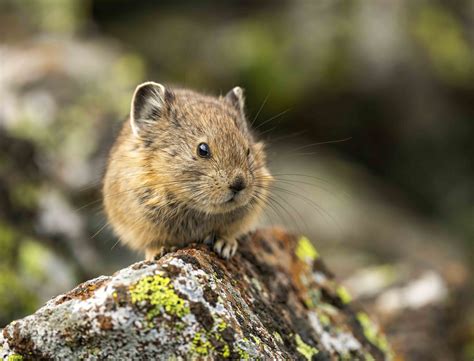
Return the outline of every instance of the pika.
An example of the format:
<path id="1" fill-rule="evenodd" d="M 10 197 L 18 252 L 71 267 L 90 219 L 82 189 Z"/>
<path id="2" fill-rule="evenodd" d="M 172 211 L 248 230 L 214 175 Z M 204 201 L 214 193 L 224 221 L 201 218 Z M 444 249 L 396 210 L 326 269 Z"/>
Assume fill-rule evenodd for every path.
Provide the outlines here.
<path id="1" fill-rule="evenodd" d="M 111 150 L 103 184 L 103 199 L 106 213 L 109 221 L 120 240 L 134 250 L 144 252 L 148 261 L 171 250 L 198 242 L 211 243 L 216 253 L 225 259 L 232 257 L 238 248 L 238 238 L 253 228 L 268 199 L 268 190 L 273 178 L 267 168 L 264 143 L 257 141 L 251 131 L 245 115 L 243 89 L 235 87 L 224 96 L 216 97 L 202 94 L 191 90 L 170 88 L 154 82 L 146 82 L 137 87 L 132 98 L 130 115 Z"/>

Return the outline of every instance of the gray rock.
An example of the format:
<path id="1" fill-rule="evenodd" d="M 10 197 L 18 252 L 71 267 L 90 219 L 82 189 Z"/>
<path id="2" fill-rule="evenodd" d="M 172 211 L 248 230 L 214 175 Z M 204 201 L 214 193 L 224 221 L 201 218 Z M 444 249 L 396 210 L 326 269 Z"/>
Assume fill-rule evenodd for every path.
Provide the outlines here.
<path id="1" fill-rule="evenodd" d="M 393 354 L 384 336 L 364 312 L 356 312 L 346 291 L 337 284 L 322 262 L 317 251 L 305 237 L 298 238 L 276 228 L 256 232 L 242 240 L 238 254 L 230 261 L 223 261 L 203 245 L 183 249 L 166 255 L 155 262 L 139 262 L 119 271 L 112 276 L 102 276 L 84 283 L 67 293 L 54 298 L 32 315 L 7 325 L 0 334 L 0 354 L 7 360 L 24 359 L 193 359 L 255 359 L 382 360 L 392 358 Z"/>

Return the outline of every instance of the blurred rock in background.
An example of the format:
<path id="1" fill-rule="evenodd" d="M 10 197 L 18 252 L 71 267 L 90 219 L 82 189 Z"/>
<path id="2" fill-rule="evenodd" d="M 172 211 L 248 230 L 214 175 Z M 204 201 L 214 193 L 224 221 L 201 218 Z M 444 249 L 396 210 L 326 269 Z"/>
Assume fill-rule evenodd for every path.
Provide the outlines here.
<path id="1" fill-rule="evenodd" d="M 468 360 L 474 358 L 473 290 L 474 210 L 473 139 L 474 133 L 474 6 L 473 1 L 269 1 L 195 2 L 150 1 L 0 0 L 0 326 L 31 312 L 49 298 L 67 290 L 79 282 L 123 267 L 139 258 L 121 247 L 106 225 L 101 208 L 100 184 L 108 149 L 129 108 L 130 97 L 137 83 L 149 79 L 222 94 L 235 85 L 245 87 L 249 117 L 260 135 L 269 142 L 270 167 L 278 179 L 263 223 L 279 223 L 314 240 L 334 271 L 354 293 L 353 297 L 379 317 L 396 349 L 409 360 Z"/>

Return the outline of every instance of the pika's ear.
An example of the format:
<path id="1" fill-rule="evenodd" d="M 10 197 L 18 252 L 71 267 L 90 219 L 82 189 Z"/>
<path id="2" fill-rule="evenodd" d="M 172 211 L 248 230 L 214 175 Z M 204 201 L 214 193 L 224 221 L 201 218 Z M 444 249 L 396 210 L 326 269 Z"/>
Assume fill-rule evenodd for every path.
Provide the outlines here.
<path id="1" fill-rule="evenodd" d="M 238 110 L 241 115 L 244 116 L 245 105 L 244 92 L 242 88 L 237 86 L 232 89 L 226 94 L 225 99 L 227 101 Z"/>
<path id="2" fill-rule="evenodd" d="M 158 83 L 152 82 L 146 82 L 137 86 L 133 95 L 131 106 L 130 118 L 130 122 L 133 133 L 136 137 L 139 133 L 140 129 L 146 127 L 146 125 L 151 123 L 158 119 L 162 114 L 165 104 L 166 94 L 166 90 L 164 86 Z"/>
<path id="3" fill-rule="evenodd" d="M 249 126 L 248 126 L 245 114 L 245 105 L 244 92 L 242 88 L 237 86 L 232 89 L 227 93 L 225 97 L 225 101 L 231 104 L 237 111 L 240 116 L 235 120 L 237 127 L 243 130 L 244 132 L 249 133 Z"/>

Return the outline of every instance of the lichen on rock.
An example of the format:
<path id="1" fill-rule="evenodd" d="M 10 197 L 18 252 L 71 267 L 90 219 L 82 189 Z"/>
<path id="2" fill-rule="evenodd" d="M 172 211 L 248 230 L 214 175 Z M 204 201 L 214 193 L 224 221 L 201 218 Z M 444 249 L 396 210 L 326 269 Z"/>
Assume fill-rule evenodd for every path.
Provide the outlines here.
<path id="1" fill-rule="evenodd" d="M 180 250 L 166 255 L 156 262 L 139 262 L 108 277 L 103 276 L 80 285 L 75 289 L 51 300 L 34 314 L 5 326 L 0 335 L 0 355 L 9 360 L 46 358 L 51 359 L 183 359 L 194 358 L 217 359 L 294 359 L 309 360 L 320 359 L 383 360 L 392 357 L 389 345 L 377 327 L 370 322 L 367 315 L 353 310 L 348 294 L 336 283 L 309 240 L 303 238 L 299 239 L 279 229 L 269 229 L 255 232 L 242 241 L 239 254 L 230 261 L 223 261 L 203 245 Z"/>
<path id="2" fill-rule="evenodd" d="M 157 274 L 153 276 L 148 276 L 143 278 L 135 284 L 130 287 L 131 303 L 138 304 L 143 303 L 150 306 L 147 312 L 147 318 L 150 320 L 164 312 L 176 316 L 180 318 L 189 313 L 189 307 L 186 301 L 175 293 L 169 278 Z"/>

